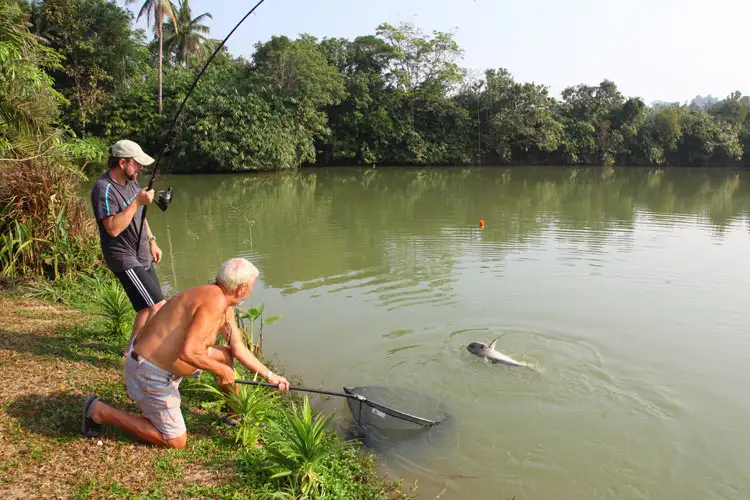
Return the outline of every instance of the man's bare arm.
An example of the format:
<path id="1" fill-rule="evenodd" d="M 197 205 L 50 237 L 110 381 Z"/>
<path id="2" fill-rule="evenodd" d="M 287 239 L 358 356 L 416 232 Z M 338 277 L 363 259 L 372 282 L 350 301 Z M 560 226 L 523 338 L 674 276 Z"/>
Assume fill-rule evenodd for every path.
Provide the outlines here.
<path id="1" fill-rule="evenodd" d="M 288 390 L 288 382 L 284 377 L 274 374 L 269 377 L 265 377 L 271 372 L 247 347 L 244 342 L 235 321 L 233 310 L 231 307 L 226 310 L 225 317 L 226 322 L 221 329 L 221 333 L 229 345 L 233 358 L 237 359 L 242 365 L 251 370 L 268 379 L 269 382 L 280 385 L 279 389 L 284 390 Z"/>
<path id="2" fill-rule="evenodd" d="M 144 188 L 136 197 L 130 205 L 119 213 L 102 219 L 102 223 L 107 233 L 113 237 L 117 237 L 121 232 L 127 228 L 141 205 L 148 205 L 152 202 L 154 195 L 153 189 L 147 192 Z"/>
<path id="3" fill-rule="evenodd" d="M 131 222 L 140 205 L 135 199 L 127 208 L 115 215 L 102 219 L 102 224 L 109 235 L 116 238 Z"/>
<path id="4" fill-rule="evenodd" d="M 234 381 L 234 370 L 223 363 L 210 357 L 208 353 L 208 347 L 211 342 L 207 342 L 208 338 L 215 334 L 216 316 L 208 311 L 213 308 L 209 305 L 203 305 L 198 307 L 188 328 L 184 344 L 179 358 L 199 369 L 210 371 L 218 376 L 220 385 L 231 385 Z"/>
<path id="5" fill-rule="evenodd" d="M 226 310 L 225 316 L 226 324 L 221 328 L 221 333 L 229 345 L 233 357 L 239 361 L 242 365 L 264 377 L 269 370 L 265 365 L 252 354 L 243 341 L 241 333 L 236 324 L 232 308 L 231 307 Z"/>

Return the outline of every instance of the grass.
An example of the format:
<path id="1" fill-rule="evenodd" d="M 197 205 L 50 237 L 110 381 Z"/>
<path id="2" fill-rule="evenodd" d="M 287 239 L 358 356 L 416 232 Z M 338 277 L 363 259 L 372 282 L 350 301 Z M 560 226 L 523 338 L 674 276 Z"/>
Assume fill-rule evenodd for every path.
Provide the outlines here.
<path id="1" fill-rule="evenodd" d="M 79 434 L 81 403 L 89 392 L 95 392 L 107 403 L 129 411 L 137 411 L 125 390 L 120 357 L 126 338 L 101 333 L 109 331 L 105 318 L 71 307 L 88 296 L 69 283 L 70 293 L 63 294 L 69 305 L 0 291 L 0 497 L 131 498 L 301 498 L 300 490 L 294 482 L 283 477 L 271 478 L 278 471 L 266 445 L 274 442 L 276 449 L 286 449 L 277 438 L 259 435 L 260 446 L 245 446 L 234 428 L 221 423 L 214 405 L 216 400 L 200 388 L 214 382 L 211 374 L 204 372 L 200 380 L 185 379 L 181 386 L 183 412 L 190 437 L 184 450 L 167 450 L 143 444 L 117 428 L 107 427 L 101 441 L 85 438 Z M 317 462 L 316 472 L 324 482 L 326 498 L 407 498 L 401 484 L 386 479 L 376 472 L 377 459 L 357 448 L 336 445 L 333 451 Z M 254 413 L 257 418 L 277 419 L 281 426 L 288 420 L 309 418 L 304 414 L 288 413 L 288 419 L 278 418 L 280 411 L 290 411 L 292 394 L 276 398 L 283 402 L 270 416 Z M 339 438 L 329 433 L 325 439 L 333 442 Z"/>

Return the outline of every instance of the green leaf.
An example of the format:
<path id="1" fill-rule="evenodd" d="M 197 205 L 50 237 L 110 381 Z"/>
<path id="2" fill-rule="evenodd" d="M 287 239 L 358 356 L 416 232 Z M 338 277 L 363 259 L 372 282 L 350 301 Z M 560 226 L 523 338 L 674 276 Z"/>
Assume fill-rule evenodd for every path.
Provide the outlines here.
<path id="1" fill-rule="evenodd" d="M 283 471 L 270 476 L 270 479 L 274 479 L 291 475 L 292 473 L 292 471 Z"/>
<path id="2" fill-rule="evenodd" d="M 263 323 L 267 325 L 269 325 L 274 323 L 282 319 L 284 317 L 280 315 L 275 315 L 277 316 L 271 316 L 267 318 L 264 318 Z"/>

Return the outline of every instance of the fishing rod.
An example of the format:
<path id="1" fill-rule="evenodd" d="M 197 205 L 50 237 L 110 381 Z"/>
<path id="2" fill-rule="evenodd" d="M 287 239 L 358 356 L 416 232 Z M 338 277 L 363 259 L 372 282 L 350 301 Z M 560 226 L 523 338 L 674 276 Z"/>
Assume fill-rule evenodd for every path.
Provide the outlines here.
<path id="1" fill-rule="evenodd" d="M 189 97 L 197 85 L 199 80 L 213 59 L 225 44 L 226 42 L 239 27 L 265 0 L 259 0 L 234 27 L 217 47 L 204 65 L 186 94 L 170 126 L 164 136 L 163 145 L 154 164 L 150 179 L 148 184 L 147 191 L 152 189 L 160 161 L 166 149 L 169 144 L 166 140 L 175 128 L 179 117 Z M 162 211 L 166 211 L 172 200 L 172 188 L 168 186 L 168 189 L 160 191 L 158 198 L 155 202 Z M 145 222 L 148 205 L 143 207 L 137 242 L 141 240 L 143 226 Z"/>

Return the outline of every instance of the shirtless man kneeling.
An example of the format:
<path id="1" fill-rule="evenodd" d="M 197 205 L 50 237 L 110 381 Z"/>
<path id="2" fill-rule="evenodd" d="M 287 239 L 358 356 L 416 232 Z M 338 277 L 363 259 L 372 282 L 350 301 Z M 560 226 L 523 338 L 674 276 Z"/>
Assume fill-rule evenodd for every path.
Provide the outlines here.
<path id="1" fill-rule="evenodd" d="M 99 435 L 103 424 L 113 424 L 126 430 L 141 440 L 152 444 L 176 448 L 186 447 L 187 433 L 180 407 L 181 400 L 178 388 L 182 378 L 195 374 L 197 370 L 206 370 L 215 374 L 217 383 L 225 391 L 236 390 L 233 361 L 237 359 L 242 365 L 266 378 L 270 383 L 277 384 L 280 391 L 288 391 L 289 384 L 285 378 L 274 374 L 249 351 L 235 325 L 232 308 L 248 297 L 259 274 L 257 268 L 244 258 L 233 258 L 224 263 L 217 274 L 215 283 L 191 288 L 173 297 L 155 314 L 134 339 L 127 352 L 125 364 L 125 378 L 128 393 L 144 414 L 146 418 L 121 411 L 106 404 L 93 394 L 88 395 L 83 408 L 82 433 L 88 437 Z M 214 345 L 219 331 L 229 346 Z"/>

